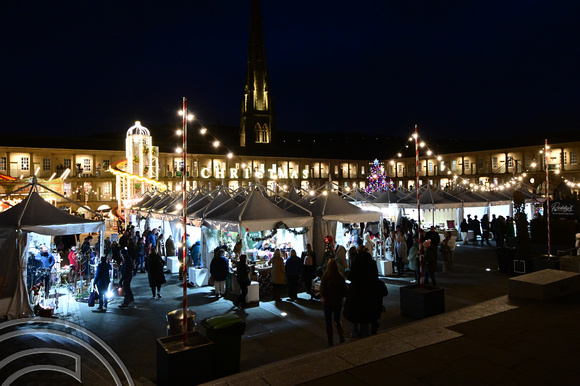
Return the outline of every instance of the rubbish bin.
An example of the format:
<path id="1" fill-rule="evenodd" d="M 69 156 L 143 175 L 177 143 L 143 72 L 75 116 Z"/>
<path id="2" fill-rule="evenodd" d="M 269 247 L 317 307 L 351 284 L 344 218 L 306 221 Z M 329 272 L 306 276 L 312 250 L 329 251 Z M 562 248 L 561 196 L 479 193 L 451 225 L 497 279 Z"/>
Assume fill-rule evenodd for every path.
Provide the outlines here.
<path id="1" fill-rule="evenodd" d="M 217 367 L 217 376 L 222 377 L 237 373 L 240 369 L 241 343 L 241 337 L 245 331 L 246 325 L 245 321 L 235 314 L 226 314 L 205 319 L 201 322 L 207 332 L 207 338 L 214 342 L 216 349 L 216 357 L 218 362 Z"/>
<path id="2" fill-rule="evenodd" d="M 168 313 L 166 316 L 168 324 L 167 327 L 167 335 L 169 336 L 179 334 L 183 332 L 183 325 L 182 327 L 183 319 L 183 309 L 178 309 Z M 186 310 L 187 324 L 187 331 L 191 332 L 196 330 L 196 326 L 195 322 L 196 316 L 196 311 L 189 309 Z"/>
<path id="3" fill-rule="evenodd" d="M 157 363 L 157 376 L 156 383 L 161 386 L 168 386 L 184 384 L 201 384 L 215 379 L 216 360 L 215 351 L 215 344 L 195 330 L 194 332 L 188 334 L 188 339 L 185 345 L 183 342 L 183 334 L 174 335 L 157 339 L 156 341 Z M 189 369 L 193 366 L 196 371 L 184 371 L 184 369 Z"/>

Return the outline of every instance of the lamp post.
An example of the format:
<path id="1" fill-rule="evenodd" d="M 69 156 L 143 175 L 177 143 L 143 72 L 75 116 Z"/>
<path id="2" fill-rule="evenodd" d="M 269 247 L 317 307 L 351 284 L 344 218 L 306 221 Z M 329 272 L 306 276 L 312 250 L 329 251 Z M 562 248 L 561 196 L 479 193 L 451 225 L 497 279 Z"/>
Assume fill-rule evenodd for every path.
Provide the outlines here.
<path id="1" fill-rule="evenodd" d="M 547 234 L 548 246 L 547 244 L 548 250 L 548 259 L 551 259 L 551 250 L 550 229 L 550 205 L 549 182 L 549 168 L 548 164 L 549 160 L 548 151 L 549 147 L 548 146 L 547 139 L 545 139 L 544 151 L 545 159 L 546 186 L 546 204 Z"/>
<path id="2" fill-rule="evenodd" d="M 417 125 L 415 125 L 415 130 L 414 134 L 416 155 L 416 182 L 417 204 L 418 226 L 418 239 L 419 247 L 418 245 L 419 265 L 419 277 L 420 287 L 423 288 L 423 262 L 421 250 L 422 242 L 421 236 L 420 213 L 420 203 L 419 174 L 419 153 L 418 136 Z"/>
<path id="3" fill-rule="evenodd" d="M 182 140 L 183 138 L 182 147 L 183 166 L 182 177 L 182 224 L 183 228 L 182 237 L 182 253 L 183 287 L 183 313 L 182 317 L 183 343 L 186 346 L 188 337 L 187 324 L 187 258 L 186 260 L 187 252 L 187 243 L 186 226 L 187 222 L 186 218 L 187 210 L 187 197 L 186 186 L 187 178 L 186 174 L 187 164 L 187 115 L 187 99 L 183 96 L 182 125 Z"/>

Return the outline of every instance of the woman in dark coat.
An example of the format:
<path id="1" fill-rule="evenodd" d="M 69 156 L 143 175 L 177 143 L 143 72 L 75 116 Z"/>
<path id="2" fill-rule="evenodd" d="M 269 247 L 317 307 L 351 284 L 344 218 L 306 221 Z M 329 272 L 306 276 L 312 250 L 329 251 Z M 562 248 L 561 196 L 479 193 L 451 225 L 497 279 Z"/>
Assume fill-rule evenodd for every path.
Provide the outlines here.
<path id="1" fill-rule="evenodd" d="M 152 250 L 150 254 L 147 256 L 145 264 L 148 273 L 148 277 L 149 285 L 152 291 L 152 298 L 156 298 L 156 291 L 157 293 L 157 298 L 161 298 L 160 290 L 162 284 L 166 283 L 163 269 L 164 265 L 164 262 L 160 255 L 153 250 Z"/>
<path id="2" fill-rule="evenodd" d="M 378 269 L 369 252 L 365 251 L 364 246 L 360 245 L 357 251 L 358 252 L 351 266 L 349 278 L 351 282 L 347 293 L 344 311 L 344 315 L 347 320 L 351 322 L 351 336 L 360 338 L 370 336 L 370 323 L 376 322 L 376 282 L 378 278 Z"/>
<path id="3" fill-rule="evenodd" d="M 326 325 L 327 337 L 329 346 L 333 345 L 333 335 L 332 320 L 334 319 L 340 343 L 344 342 L 344 337 L 342 325 L 340 318 L 343 304 L 343 300 L 346 295 L 347 289 L 344 277 L 340 272 L 336 260 L 331 258 L 328 261 L 326 272 L 322 275 L 320 290 L 321 300 L 324 305 L 324 313 Z"/>
<path id="4" fill-rule="evenodd" d="M 246 262 L 248 257 L 242 253 L 236 267 L 236 278 L 238 283 L 240 287 L 241 292 L 237 299 L 232 303 L 238 307 L 246 307 L 246 297 L 248 293 L 248 287 L 251 283 L 249 275 L 250 270 Z"/>

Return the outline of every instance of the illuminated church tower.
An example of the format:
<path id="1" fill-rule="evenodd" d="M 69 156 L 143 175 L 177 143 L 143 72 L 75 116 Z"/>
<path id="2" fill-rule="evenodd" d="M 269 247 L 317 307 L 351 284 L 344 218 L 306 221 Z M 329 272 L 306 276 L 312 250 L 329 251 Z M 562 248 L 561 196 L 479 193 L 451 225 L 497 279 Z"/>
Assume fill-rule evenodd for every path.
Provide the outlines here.
<path id="1" fill-rule="evenodd" d="M 257 148 L 264 144 L 268 144 L 272 143 L 272 136 L 275 131 L 274 124 L 274 114 L 269 87 L 269 83 L 266 63 L 261 11 L 259 0 L 253 0 L 251 9 L 247 72 L 241 115 L 240 140 L 240 146 L 250 148 Z"/>

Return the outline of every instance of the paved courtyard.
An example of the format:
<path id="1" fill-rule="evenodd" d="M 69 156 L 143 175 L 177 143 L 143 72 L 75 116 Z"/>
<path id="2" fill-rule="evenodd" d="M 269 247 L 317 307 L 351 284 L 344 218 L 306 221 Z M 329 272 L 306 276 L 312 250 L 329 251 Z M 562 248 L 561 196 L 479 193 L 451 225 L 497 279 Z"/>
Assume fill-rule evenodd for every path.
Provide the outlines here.
<path id="1" fill-rule="evenodd" d="M 241 370 L 246 371 L 265 365 L 322 350 L 327 343 L 321 303 L 308 300 L 306 295 L 302 294 L 297 302 L 284 301 L 276 303 L 267 298 L 243 310 L 234 310 L 230 297 L 216 299 L 211 287 L 188 288 L 188 307 L 196 311 L 198 323 L 206 318 L 227 313 L 235 313 L 245 320 L 247 327 L 242 339 Z M 151 384 L 156 382 L 156 361 L 155 340 L 167 335 L 166 314 L 182 306 L 182 287 L 176 274 L 165 274 L 168 282 L 162 287 L 162 299 L 152 299 L 147 282 L 147 274 L 140 273 L 132 280 L 136 300 L 132 307 L 125 309 L 118 308 L 121 298 L 113 298 L 107 313 L 96 313 L 83 302 L 67 302 L 62 298 L 56 318 L 73 322 L 92 332 L 112 348 L 126 366 L 134 380 L 140 384 Z M 437 275 L 438 286 L 445 288 L 445 299 L 446 313 L 468 307 L 506 295 L 508 275 L 497 271 L 497 261 L 494 248 L 481 246 L 463 246 L 459 244 L 456 251 L 455 272 Z M 415 323 L 413 318 L 400 316 L 399 288 L 410 284 L 414 274 L 410 272 L 402 277 L 382 277 L 389 289 L 389 295 L 383 299 L 386 309 L 380 321 L 379 336 L 385 337 L 384 333 L 398 327 Z M 39 345 L 35 337 L 30 337 L 18 344 L 34 347 Z M 11 352 L 15 348 L 7 346 L 8 340 L 0 351 Z M 186 371 L 195 372 L 195 362 Z M 343 348 L 357 343 L 347 341 Z M 104 377 L 99 381 L 110 382 Z"/>

